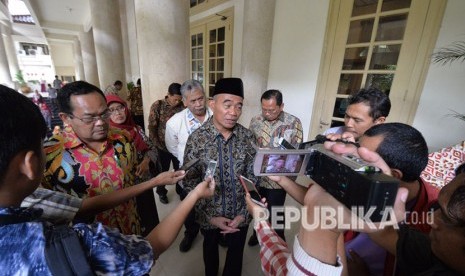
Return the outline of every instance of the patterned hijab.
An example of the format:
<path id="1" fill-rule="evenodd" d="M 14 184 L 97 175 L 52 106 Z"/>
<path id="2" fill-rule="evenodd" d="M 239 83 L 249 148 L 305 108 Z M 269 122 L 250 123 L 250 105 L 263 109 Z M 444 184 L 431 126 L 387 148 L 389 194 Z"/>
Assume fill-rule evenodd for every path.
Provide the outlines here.
<path id="1" fill-rule="evenodd" d="M 123 129 L 127 130 L 130 134 L 134 142 L 137 152 L 142 153 L 146 152 L 149 149 L 138 130 L 138 126 L 135 123 L 128 109 L 125 101 L 116 95 L 106 95 L 107 106 L 114 102 L 119 103 L 124 106 L 124 110 L 126 117 L 126 121 L 121 124 L 116 123 L 111 120 L 109 121 L 110 125 L 116 128 Z"/>

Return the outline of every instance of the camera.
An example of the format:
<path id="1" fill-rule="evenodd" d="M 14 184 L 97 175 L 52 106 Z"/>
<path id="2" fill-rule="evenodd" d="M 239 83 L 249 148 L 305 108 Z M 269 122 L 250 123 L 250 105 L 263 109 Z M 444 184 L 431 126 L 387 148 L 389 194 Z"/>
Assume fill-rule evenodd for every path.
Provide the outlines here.
<path id="1" fill-rule="evenodd" d="M 371 221 L 376 222 L 381 221 L 383 217 L 387 218 L 384 213 L 387 207 L 393 206 L 399 185 L 398 180 L 381 172 L 379 169 L 369 165 L 357 157 L 349 155 L 339 155 L 325 149 L 322 144 L 317 144 L 310 147 L 311 151 L 304 174 L 316 182 L 340 202 L 350 209 L 353 207 L 361 208 L 366 215 L 370 210 L 373 212 L 369 217 Z"/>
<path id="2" fill-rule="evenodd" d="M 364 212 L 356 214 L 362 217 L 368 218 L 373 222 L 378 222 L 389 217 L 385 213 L 386 209 L 393 206 L 399 185 L 398 180 L 381 172 L 378 168 L 371 166 L 356 156 L 348 155 L 338 155 L 324 148 L 323 144 L 319 142 L 311 141 L 299 147 L 299 149 L 284 150 L 274 149 L 257 149 L 254 166 L 254 173 L 259 176 L 272 175 L 282 175 L 286 176 L 305 175 L 313 180 L 317 183 L 340 202 L 350 209 Z M 281 170 L 270 171 L 268 167 L 279 158 L 285 160 Z"/>

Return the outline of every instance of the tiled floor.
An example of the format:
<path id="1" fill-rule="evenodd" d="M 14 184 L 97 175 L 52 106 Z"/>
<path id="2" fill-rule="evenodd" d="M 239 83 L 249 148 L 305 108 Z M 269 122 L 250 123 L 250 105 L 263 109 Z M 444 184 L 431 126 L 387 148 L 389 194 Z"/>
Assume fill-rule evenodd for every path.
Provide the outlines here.
<path id="1" fill-rule="evenodd" d="M 190 251 L 183 253 L 179 251 L 179 245 L 183 237 L 184 227 L 179 234 L 176 240 L 169 249 L 162 254 L 151 271 L 150 275 L 167 276 L 179 275 L 181 276 L 186 275 L 191 276 L 204 275 L 204 267 L 202 255 L 202 249 L 203 237 L 199 233 Z M 251 276 L 262 275 L 259 256 L 259 246 L 251 247 L 246 244 L 244 251 L 242 276 Z M 169 204 L 165 205 L 159 202 L 158 196 L 156 196 L 158 212 L 161 220 L 179 203 L 179 198 L 174 189 L 174 186 L 168 187 L 168 191 Z M 294 237 L 299 228 L 299 223 L 293 223 L 290 230 L 286 230 L 286 237 L 288 244 L 293 245 Z M 227 248 L 219 247 L 220 257 L 220 275 L 223 268 Z M 287 195 L 286 205 L 298 206 L 300 205 Z M 252 230 L 250 225 L 247 240 Z"/>

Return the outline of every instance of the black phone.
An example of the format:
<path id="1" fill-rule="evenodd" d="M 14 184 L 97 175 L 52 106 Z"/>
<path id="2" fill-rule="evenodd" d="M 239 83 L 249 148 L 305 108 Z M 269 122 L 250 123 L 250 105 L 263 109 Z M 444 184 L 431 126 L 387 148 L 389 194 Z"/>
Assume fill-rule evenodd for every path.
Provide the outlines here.
<path id="1" fill-rule="evenodd" d="M 285 139 L 282 136 L 279 140 L 279 145 L 280 143 L 281 148 L 286 149 L 294 149 L 296 148 Z"/>
<path id="2" fill-rule="evenodd" d="M 243 187 L 250 195 L 253 202 L 262 207 L 266 208 L 265 204 L 261 201 L 262 198 L 258 192 L 253 182 L 249 179 L 241 175 L 238 175 L 239 178 Z"/>
<path id="3" fill-rule="evenodd" d="M 179 170 L 183 170 L 185 171 L 189 170 L 192 166 L 196 165 L 200 160 L 201 159 L 193 159 L 191 160 L 187 163 L 183 164 L 179 169 Z"/>

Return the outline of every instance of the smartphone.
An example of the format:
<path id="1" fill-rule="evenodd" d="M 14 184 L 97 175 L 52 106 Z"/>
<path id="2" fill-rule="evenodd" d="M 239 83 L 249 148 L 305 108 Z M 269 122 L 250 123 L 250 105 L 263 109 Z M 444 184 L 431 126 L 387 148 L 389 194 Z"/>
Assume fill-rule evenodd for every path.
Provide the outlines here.
<path id="1" fill-rule="evenodd" d="M 243 187 L 250 195 L 253 202 L 262 207 L 266 208 L 265 204 L 262 201 L 261 203 L 261 199 L 262 199 L 255 186 L 253 182 L 245 177 L 241 175 L 238 175 L 239 178 Z"/>
<path id="2" fill-rule="evenodd" d="M 193 159 L 191 160 L 187 163 L 183 164 L 179 169 L 179 170 L 183 170 L 187 172 L 190 168 L 197 164 L 200 160 L 201 159 Z"/>
<path id="3" fill-rule="evenodd" d="M 208 163 L 207 169 L 206 170 L 204 179 L 207 179 L 210 175 L 213 179 L 217 165 L 217 161 L 211 160 Z"/>
<path id="4" fill-rule="evenodd" d="M 282 136 L 279 140 L 279 143 L 282 149 L 294 149 L 296 148 L 285 139 Z"/>

